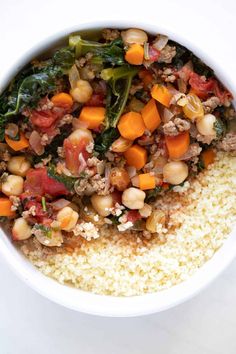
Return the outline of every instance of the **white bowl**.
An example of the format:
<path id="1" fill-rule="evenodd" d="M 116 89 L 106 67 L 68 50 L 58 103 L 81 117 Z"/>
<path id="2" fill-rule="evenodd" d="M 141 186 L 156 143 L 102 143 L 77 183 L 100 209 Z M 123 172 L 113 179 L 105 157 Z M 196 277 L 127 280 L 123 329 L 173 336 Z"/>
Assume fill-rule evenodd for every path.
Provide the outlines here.
<path id="1" fill-rule="evenodd" d="M 191 277 L 184 282 L 169 289 L 159 292 L 140 296 L 126 297 L 118 297 L 97 295 L 76 289 L 59 283 L 45 276 L 41 273 L 15 248 L 10 239 L 4 232 L 0 230 L 0 253 L 18 276 L 39 293 L 51 300 L 68 308 L 78 311 L 96 315 L 120 317 L 136 316 L 158 312 L 165 310 L 183 302 L 192 297 L 205 287 L 221 273 L 226 268 L 236 255 L 236 239 L 235 231 L 231 233 L 227 240 L 221 248 L 212 258 Z M 66 29 L 36 45 L 32 48 L 19 59 L 16 60 L 15 66 L 9 69 L 0 83 L 0 92 L 4 89 L 9 82 L 20 69 L 33 58 L 44 52 L 46 50 L 58 44 L 71 33 L 77 31 L 85 31 L 89 29 L 93 30 L 101 28 L 126 28 L 131 26 L 131 23 L 119 21 L 120 22 L 104 23 L 101 22 L 79 25 L 75 28 Z M 191 50 L 207 64 L 214 69 L 216 74 L 221 81 L 233 92 L 236 85 L 231 77 L 224 72 L 224 68 L 218 68 L 216 63 L 208 54 L 203 52 L 192 43 L 185 38 L 181 38 L 166 28 L 140 23 L 132 23 L 132 27 L 142 28 L 151 33 L 163 33 L 168 35 L 172 39 L 182 44 Z"/>

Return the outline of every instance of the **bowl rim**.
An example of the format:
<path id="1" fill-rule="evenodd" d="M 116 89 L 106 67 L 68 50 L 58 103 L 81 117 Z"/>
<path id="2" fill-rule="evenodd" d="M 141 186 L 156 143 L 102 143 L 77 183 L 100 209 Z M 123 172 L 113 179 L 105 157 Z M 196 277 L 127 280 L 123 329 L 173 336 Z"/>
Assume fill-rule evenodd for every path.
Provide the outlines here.
<path id="1" fill-rule="evenodd" d="M 127 297 L 119 297 L 104 295 L 99 295 L 63 285 L 41 273 L 14 247 L 9 239 L 4 232 L 0 229 L 0 253 L 11 268 L 26 284 L 39 293 L 50 300 L 65 307 L 84 313 L 102 316 L 113 317 L 127 317 L 144 315 L 163 311 L 175 306 L 186 301 L 191 298 L 212 282 L 232 261 L 235 257 L 236 253 L 236 241 L 234 241 L 234 231 L 230 234 L 222 247 L 216 252 L 212 258 L 208 261 L 188 279 L 177 285 L 163 291 L 143 295 Z M 19 70 L 33 58 L 42 53 L 63 38 L 67 36 L 71 33 L 86 30 L 92 30 L 104 28 L 130 28 L 130 21 L 98 21 L 90 23 L 86 22 L 71 27 L 67 27 L 37 43 L 21 55 L 19 59 L 6 71 L 1 80 L 0 87 L 0 92 L 4 89 L 10 80 Z M 226 74 L 218 65 L 214 59 L 209 57 L 202 49 L 197 46 L 192 44 L 188 39 L 175 33 L 169 28 L 157 25 L 153 23 L 148 24 L 140 21 L 132 22 L 132 27 L 141 28 L 151 33 L 161 33 L 166 34 L 173 40 L 182 44 L 192 51 L 208 65 L 213 68 L 218 78 L 232 91 L 235 87 L 232 77 Z"/>

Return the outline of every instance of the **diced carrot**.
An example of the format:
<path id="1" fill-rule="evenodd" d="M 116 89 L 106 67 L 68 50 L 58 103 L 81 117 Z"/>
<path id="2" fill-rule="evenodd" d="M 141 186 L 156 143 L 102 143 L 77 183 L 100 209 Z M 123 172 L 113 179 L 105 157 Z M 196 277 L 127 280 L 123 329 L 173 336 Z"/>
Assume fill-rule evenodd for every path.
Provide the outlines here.
<path id="1" fill-rule="evenodd" d="M 80 113 L 79 117 L 79 121 L 86 123 L 87 127 L 90 129 L 95 129 L 99 127 L 101 125 L 105 118 L 105 108 L 103 107 L 99 107 L 85 106 L 87 107 L 83 107 Z"/>
<path id="2" fill-rule="evenodd" d="M 0 216 L 6 216 L 6 217 L 10 216 L 14 216 L 15 214 L 15 212 L 11 210 L 12 202 L 7 198 L 0 198 Z"/>
<path id="3" fill-rule="evenodd" d="M 10 139 L 6 134 L 5 136 L 5 140 L 6 142 L 13 150 L 18 151 L 19 151 L 28 147 L 29 146 L 29 142 L 26 138 L 22 132 L 20 132 L 20 139 L 18 140 L 14 140 Z"/>
<path id="4" fill-rule="evenodd" d="M 146 174 L 141 174 L 138 176 L 139 180 L 139 187 L 141 190 L 145 190 L 154 189 L 156 184 L 155 181 L 155 176 L 150 174 L 151 173 L 144 173 Z"/>
<path id="5" fill-rule="evenodd" d="M 120 133 L 122 137 L 129 140 L 133 140 L 143 135 L 145 130 L 145 126 L 142 117 L 140 113 L 132 111 L 123 115 L 122 115 L 119 121 L 117 126 Z"/>
<path id="6" fill-rule="evenodd" d="M 140 69 L 139 75 L 138 73 L 140 79 L 143 81 L 144 87 L 146 90 L 151 83 L 152 83 L 153 77 L 151 73 L 147 70 L 146 69 L 142 69 L 141 71 Z"/>
<path id="7" fill-rule="evenodd" d="M 152 97 L 163 105 L 167 107 L 171 106 L 170 105 L 170 101 L 172 97 L 172 95 L 166 86 L 158 84 L 156 84 L 152 87 L 151 91 L 151 95 Z"/>
<path id="8" fill-rule="evenodd" d="M 141 111 L 142 117 L 145 125 L 147 129 L 151 132 L 152 132 L 160 125 L 161 121 L 159 113 L 154 99 L 152 98 L 145 106 Z"/>
<path id="9" fill-rule="evenodd" d="M 64 108 L 69 109 L 71 108 L 73 104 L 73 100 L 71 95 L 67 93 L 62 92 L 55 95 L 51 98 L 51 100 L 55 106 Z"/>
<path id="10" fill-rule="evenodd" d="M 177 159 L 181 157 L 184 153 L 186 153 L 188 149 L 190 144 L 190 140 L 189 131 L 186 131 L 176 136 L 165 136 L 165 140 L 167 148 L 169 155 L 169 157 L 173 159 Z"/>
<path id="11" fill-rule="evenodd" d="M 146 149 L 136 144 L 132 146 L 125 152 L 124 151 L 124 155 L 128 165 L 133 166 L 138 170 L 140 170 L 146 164 L 147 160 L 147 153 Z"/>
<path id="12" fill-rule="evenodd" d="M 142 45 L 138 44 L 132 44 L 126 52 L 125 56 L 125 60 L 130 64 L 135 65 L 140 65 L 143 63 L 144 55 L 144 49 Z"/>
<path id="13" fill-rule="evenodd" d="M 211 164 L 214 162 L 216 154 L 214 150 L 213 149 L 209 149 L 204 151 L 201 153 L 201 159 L 203 163 L 204 167 L 205 168 L 206 168 Z"/>

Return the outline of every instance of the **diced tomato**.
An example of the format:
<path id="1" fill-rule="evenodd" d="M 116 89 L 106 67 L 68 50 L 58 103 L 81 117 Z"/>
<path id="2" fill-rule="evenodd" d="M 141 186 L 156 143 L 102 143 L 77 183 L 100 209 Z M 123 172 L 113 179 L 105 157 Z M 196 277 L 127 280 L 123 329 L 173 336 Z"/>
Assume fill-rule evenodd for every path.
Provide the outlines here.
<path id="1" fill-rule="evenodd" d="M 52 216 L 52 209 L 50 205 L 47 205 L 47 211 L 43 210 L 42 203 L 36 200 L 36 198 L 32 198 L 32 199 L 27 201 L 24 206 L 24 210 L 28 210 L 33 207 L 34 207 L 34 215 L 30 216 L 31 221 L 33 222 L 37 221 L 35 222 L 42 224 L 46 226 L 50 226 L 51 222 L 53 221 Z"/>
<path id="2" fill-rule="evenodd" d="M 130 210 L 129 212 L 128 210 L 127 217 L 127 221 L 132 221 L 130 222 L 134 223 L 139 220 L 143 218 L 142 217 L 139 212 L 140 211 L 134 210 Z"/>
<path id="3" fill-rule="evenodd" d="M 219 98 L 222 104 L 226 103 L 227 102 L 232 100 L 233 98 L 232 93 L 227 90 L 223 88 L 221 88 L 218 82 L 218 81 L 215 80 L 214 94 Z"/>
<path id="4" fill-rule="evenodd" d="M 34 195 L 41 195 L 41 196 L 46 194 L 51 196 L 54 197 L 62 195 L 66 195 L 70 193 L 69 192 L 63 184 L 48 176 L 46 168 L 40 168 L 36 169 L 33 169 L 29 170 L 26 176 L 26 180 L 24 184 L 24 191 L 27 192 L 31 193 Z"/>
<path id="5" fill-rule="evenodd" d="M 65 139 L 63 145 L 65 152 L 66 167 L 68 168 L 73 175 L 77 175 L 83 171 L 86 167 L 87 166 L 86 161 L 89 157 L 89 153 L 86 151 L 86 147 L 88 143 L 85 139 L 81 139 L 79 143 L 79 144 L 74 145 L 69 139 Z"/>
<path id="6" fill-rule="evenodd" d="M 193 72 L 192 72 L 190 76 L 189 83 L 194 93 L 198 96 L 203 99 L 205 99 L 210 96 L 209 95 L 213 93 L 214 94 L 219 98 L 222 104 L 223 104 L 227 101 L 232 99 L 232 94 L 227 90 L 221 87 L 220 83 L 215 79 L 213 78 L 207 80 L 203 78 L 199 75 Z"/>
<path id="7" fill-rule="evenodd" d="M 104 106 L 104 95 L 100 93 L 94 93 L 89 100 L 89 101 L 86 102 L 86 106 Z"/>
<path id="8" fill-rule="evenodd" d="M 202 77 L 199 75 L 193 72 L 192 72 L 190 76 L 189 83 L 195 94 L 199 97 L 205 99 L 208 97 L 209 93 L 212 93 L 214 90 L 215 84 L 215 80 L 211 78 L 212 79 L 207 80 Z"/>
<path id="9" fill-rule="evenodd" d="M 160 51 L 156 49 L 152 46 L 149 46 L 148 55 L 149 53 L 149 61 L 154 62 L 158 60 L 160 56 Z"/>
<path id="10" fill-rule="evenodd" d="M 53 131 L 56 127 L 58 122 L 65 114 L 70 112 L 71 111 L 67 109 L 69 108 L 53 106 L 52 108 L 44 109 L 42 107 L 50 103 L 50 100 L 46 97 L 42 99 L 41 99 L 38 105 L 37 110 L 30 110 L 26 109 L 24 113 L 27 117 L 28 116 L 33 125 L 39 130 L 44 133 L 49 133 L 53 134 Z"/>
<path id="11" fill-rule="evenodd" d="M 34 110 L 31 112 L 30 119 L 33 124 L 41 129 L 48 128 L 58 119 L 58 115 L 53 113 L 51 110 L 43 111 L 38 111 Z"/>

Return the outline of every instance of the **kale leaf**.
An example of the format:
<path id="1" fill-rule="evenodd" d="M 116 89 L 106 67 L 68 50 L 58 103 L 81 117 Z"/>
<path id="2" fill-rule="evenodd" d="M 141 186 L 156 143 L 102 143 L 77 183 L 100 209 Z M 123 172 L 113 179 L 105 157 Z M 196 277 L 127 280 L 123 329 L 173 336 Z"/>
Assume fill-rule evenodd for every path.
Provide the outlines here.
<path id="1" fill-rule="evenodd" d="M 216 119 L 216 120 L 214 124 L 214 128 L 216 132 L 216 137 L 219 138 L 226 133 L 226 127 L 222 120 L 220 118 Z"/>
<path id="2" fill-rule="evenodd" d="M 53 57 L 50 59 L 40 63 L 40 65 L 32 64 L 28 66 L 20 72 L 0 97 L 0 140 L 3 140 L 5 126 L 9 120 L 14 119 L 17 114 L 23 111 L 24 107 L 35 107 L 40 99 L 42 97 L 55 91 L 57 84 L 57 80 L 64 75 L 73 64 L 75 59 L 73 51 L 69 48 L 62 48 L 54 53 Z"/>
<path id="3" fill-rule="evenodd" d="M 158 195 L 162 190 L 162 186 L 158 186 L 153 189 L 149 191 L 147 191 L 146 195 L 145 202 L 147 202 L 147 203 L 155 201 Z"/>
<path id="4" fill-rule="evenodd" d="M 113 65 L 124 65 L 124 48 L 122 39 L 120 38 L 114 40 L 109 43 L 101 43 L 93 41 L 84 40 L 78 35 L 71 35 L 69 38 L 69 46 L 75 50 L 76 59 L 84 55 L 88 52 L 94 54 L 90 62 L 98 64 L 103 64 L 107 63 Z"/>
<path id="5" fill-rule="evenodd" d="M 121 115 L 125 107 L 129 94 L 129 92 L 133 77 L 136 75 L 138 69 L 125 65 L 115 68 L 110 68 L 102 70 L 101 75 L 102 79 L 108 82 L 108 89 L 106 107 L 105 130 L 99 135 L 98 135 L 95 141 L 95 151 L 104 154 L 108 150 L 111 145 L 119 136 L 116 126 Z"/>
<path id="6" fill-rule="evenodd" d="M 176 54 L 171 63 L 173 65 L 178 69 L 179 69 L 183 66 L 189 61 L 191 61 L 193 65 L 194 72 L 198 73 L 197 74 L 206 76 L 206 78 L 212 77 L 214 75 L 214 71 L 204 63 L 192 52 L 185 47 L 181 45 L 176 42 L 170 40 L 168 44 L 175 46 L 176 50 Z"/>
<path id="7" fill-rule="evenodd" d="M 119 137 L 119 133 L 117 129 L 111 127 L 111 128 L 108 129 L 103 131 L 101 134 L 96 136 L 94 150 L 99 153 L 102 154 L 103 154 L 107 151 L 114 141 L 115 140 Z"/>
<path id="8" fill-rule="evenodd" d="M 128 65 L 126 65 L 116 68 L 110 68 L 102 70 L 101 75 L 102 79 L 108 82 L 108 89 L 106 111 L 106 116 L 105 125 L 106 129 L 111 127 L 115 128 L 120 117 L 123 112 L 128 98 L 131 85 L 133 77 L 137 74 L 138 70 L 135 68 Z"/>

